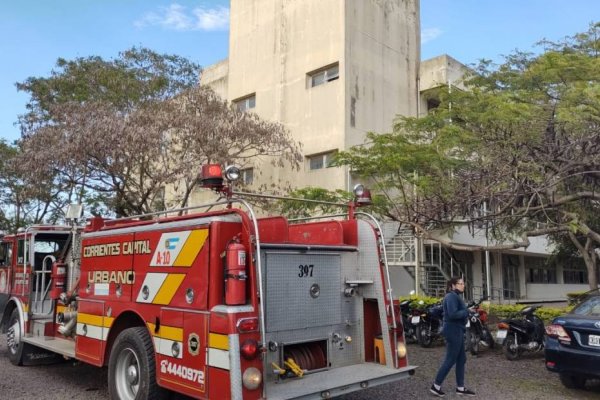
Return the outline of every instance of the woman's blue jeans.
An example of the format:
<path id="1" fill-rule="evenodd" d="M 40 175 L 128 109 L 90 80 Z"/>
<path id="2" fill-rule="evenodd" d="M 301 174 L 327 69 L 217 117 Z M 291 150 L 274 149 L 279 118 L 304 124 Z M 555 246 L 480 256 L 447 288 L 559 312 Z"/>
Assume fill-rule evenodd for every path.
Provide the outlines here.
<path id="1" fill-rule="evenodd" d="M 466 357 L 464 345 L 464 332 L 460 333 L 456 332 L 450 332 L 445 336 L 446 342 L 446 355 L 444 360 L 438 371 L 435 380 L 435 384 L 440 385 L 442 384 L 453 366 L 455 365 L 456 381 L 457 387 L 464 387 L 464 381 Z"/>

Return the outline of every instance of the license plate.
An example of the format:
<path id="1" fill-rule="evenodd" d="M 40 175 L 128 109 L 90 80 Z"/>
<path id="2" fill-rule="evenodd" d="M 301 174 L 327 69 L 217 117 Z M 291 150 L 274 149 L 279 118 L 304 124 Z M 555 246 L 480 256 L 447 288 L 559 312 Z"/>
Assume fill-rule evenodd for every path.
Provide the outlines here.
<path id="1" fill-rule="evenodd" d="M 588 344 L 591 346 L 600 346 L 600 336 L 596 335 L 589 335 L 588 338 Z"/>
<path id="2" fill-rule="evenodd" d="M 418 324 L 420 321 L 420 316 L 413 316 L 411 320 L 411 323 L 414 324 Z"/>
<path id="3" fill-rule="evenodd" d="M 507 334 L 507 330 L 498 330 L 497 333 L 496 338 L 498 339 L 502 339 L 506 338 Z"/>

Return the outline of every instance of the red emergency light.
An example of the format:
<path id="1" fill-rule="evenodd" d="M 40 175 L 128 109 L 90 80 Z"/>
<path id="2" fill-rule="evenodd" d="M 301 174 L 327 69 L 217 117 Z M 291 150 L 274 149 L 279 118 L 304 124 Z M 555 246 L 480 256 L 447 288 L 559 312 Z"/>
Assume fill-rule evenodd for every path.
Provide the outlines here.
<path id="1" fill-rule="evenodd" d="M 362 184 L 356 184 L 353 191 L 355 196 L 355 200 L 356 206 L 363 206 L 370 205 L 372 204 L 372 200 L 370 190 L 365 188 Z"/>
<path id="2" fill-rule="evenodd" d="M 201 186 L 207 188 L 219 188 L 223 187 L 223 182 L 222 169 L 220 164 L 205 164 L 207 165 L 202 165 L 200 181 L 201 181 Z"/>

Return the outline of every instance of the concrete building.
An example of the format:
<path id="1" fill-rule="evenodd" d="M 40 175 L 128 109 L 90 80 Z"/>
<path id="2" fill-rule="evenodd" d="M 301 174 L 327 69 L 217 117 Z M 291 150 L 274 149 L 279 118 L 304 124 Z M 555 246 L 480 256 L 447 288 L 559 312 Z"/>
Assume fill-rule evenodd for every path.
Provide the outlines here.
<path id="1" fill-rule="evenodd" d="M 357 1 L 330 0 L 310 1 L 260 0 L 231 0 L 229 52 L 228 59 L 206 68 L 201 78 L 201 84 L 211 86 L 216 92 L 242 109 L 257 113 L 261 118 L 280 122 L 290 131 L 294 139 L 302 144 L 304 163 L 298 172 L 288 168 L 274 168 L 264 159 L 245 166 L 245 177 L 255 185 L 275 183 L 282 187 L 322 186 L 331 189 L 349 189 L 353 181 L 346 167 L 327 168 L 335 153 L 363 143 L 367 132 L 389 132 L 397 114 L 415 116 L 418 112 L 418 74 L 420 54 L 419 0 L 379 0 Z"/>
<path id="2" fill-rule="evenodd" d="M 264 119 L 281 122 L 302 145 L 304 162 L 300 169 L 274 168 L 265 157 L 243 166 L 243 179 L 252 187 L 275 184 L 284 189 L 311 186 L 349 190 L 355 182 L 348 168 L 328 166 L 335 153 L 363 143 L 367 132 L 390 132 L 395 118 L 399 115 L 412 116 L 423 115 L 438 105 L 439 90 L 464 90 L 461 81 L 467 67 L 446 54 L 420 63 L 420 41 L 419 0 L 365 0 L 355 1 L 333 0 L 306 1 L 270 0 L 231 0 L 229 58 L 207 67 L 201 76 L 201 84 L 209 86 L 240 109 L 256 113 Z M 388 252 L 392 266 L 392 282 L 396 294 L 406 294 L 412 289 L 432 295 L 439 294 L 448 276 L 460 274 L 466 277 L 473 297 L 488 293 L 499 300 L 560 300 L 567 292 L 587 289 L 579 266 L 547 265 L 546 261 L 551 251 L 546 240 L 534 239 L 530 247 L 507 252 L 454 252 L 433 241 L 424 243 L 415 239 L 410 232 L 398 232 L 398 225 L 389 224 L 387 237 L 391 237 Z M 485 237 L 479 232 L 470 232 L 465 227 L 444 240 L 475 247 L 485 245 Z M 191 196 L 191 204 L 198 203 L 204 195 L 198 191 Z"/>

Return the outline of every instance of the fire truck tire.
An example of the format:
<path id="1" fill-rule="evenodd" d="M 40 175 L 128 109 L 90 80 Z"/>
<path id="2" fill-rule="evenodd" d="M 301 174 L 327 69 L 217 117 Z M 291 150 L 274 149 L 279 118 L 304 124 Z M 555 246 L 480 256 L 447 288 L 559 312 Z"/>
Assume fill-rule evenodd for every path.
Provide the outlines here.
<path id="1" fill-rule="evenodd" d="M 22 336 L 19 311 L 18 309 L 14 309 L 11 314 L 8 325 L 7 336 L 8 355 L 10 362 L 14 365 L 19 366 L 23 365 L 24 357 L 35 348 L 29 344 L 25 343 L 21 340 Z"/>
<path id="2" fill-rule="evenodd" d="M 145 327 L 136 327 L 124 330 L 118 336 L 110 355 L 108 370 L 108 382 L 110 399 L 131 400 L 154 400 L 165 399 L 169 392 L 158 386 L 156 380 L 155 355 L 151 338 Z"/>

